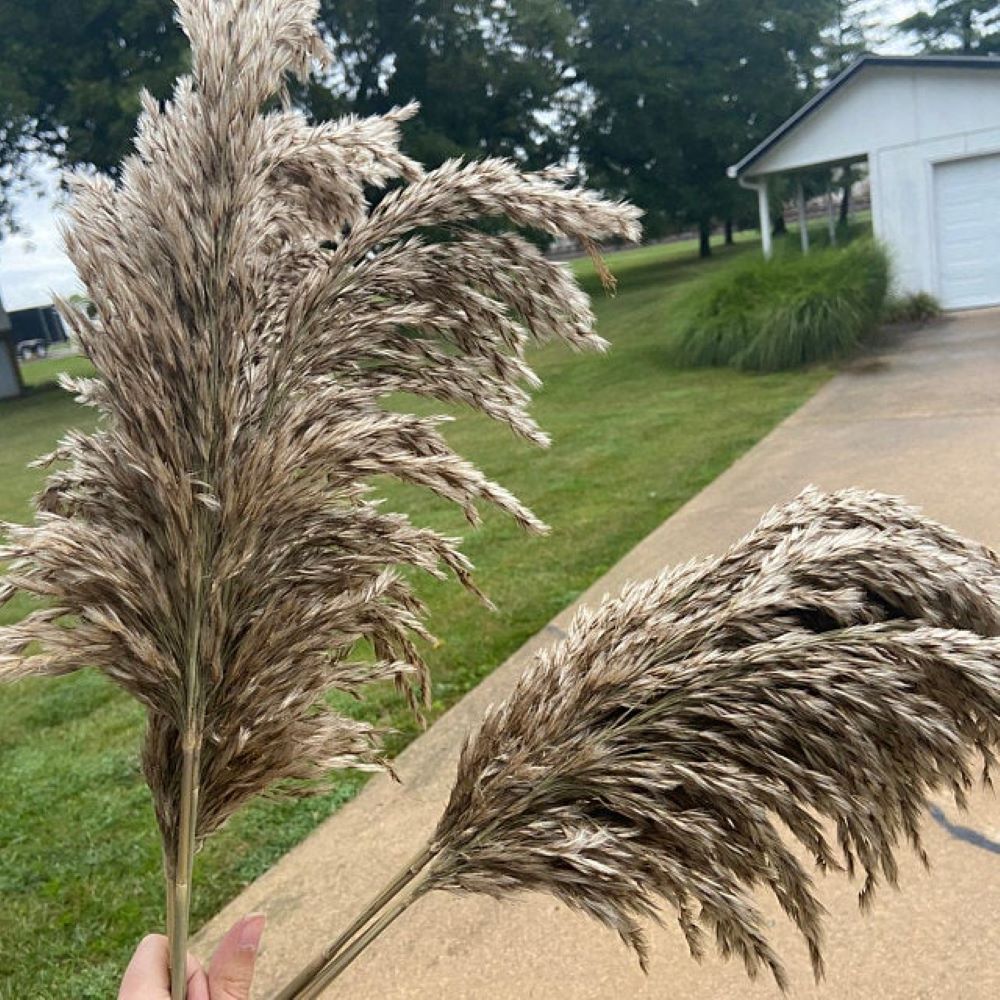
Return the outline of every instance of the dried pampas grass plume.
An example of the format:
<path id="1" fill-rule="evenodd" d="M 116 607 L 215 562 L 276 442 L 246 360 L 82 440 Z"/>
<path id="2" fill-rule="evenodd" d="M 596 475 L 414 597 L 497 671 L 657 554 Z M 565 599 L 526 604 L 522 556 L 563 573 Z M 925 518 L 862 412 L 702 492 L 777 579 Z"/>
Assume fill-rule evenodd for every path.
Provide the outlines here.
<path id="1" fill-rule="evenodd" d="M 95 322 L 65 306 L 65 316 L 99 376 L 66 383 L 104 418 L 95 434 L 70 433 L 50 458 L 66 464 L 50 475 L 32 527 L 4 526 L 9 571 L 0 602 L 20 591 L 45 599 L 47 606 L 0 633 L 0 679 L 63 673 L 93 664 L 142 702 L 149 715 L 143 762 L 164 844 L 175 997 L 182 996 L 193 850 L 248 799 L 280 782 L 309 782 L 338 767 L 383 767 L 378 733 L 323 706 L 327 691 L 358 692 L 374 680 L 394 679 L 416 703 L 427 697 L 427 675 L 412 639 L 424 635 L 420 606 L 399 570 L 406 567 L 455 576 L 471 590 L 470 565 L 451 540 L 381 509 L 363 483 L 382 474 L 420 485 L 461 506 L 474 524 L 477 503 L 493 504 L 531 531 L 544 527 L 518 500 L 452 451 L 433 420 L 392 411 L 389 397 L 401 391 L 471 406 L 539 445 L 546 439 L 525 411 L 534 377 L 523 356 L 527 343 L 558 338 L 577 348 L 600 348 L 588 302 L 569 274 L 518 235 L 486 235 L 472 225 L 481 216 L 503 216 L 518 226 L 592 240 L 639 237 L 636 209 L 563 187 L 553 176 L 522 174 L 508 161 L 450 162 L 428 173 L 399 151 L 399 126 L 417 107 L 313 126 L 295 110 L 264 110 L 290 73 L 302 77 L 325 52 L 313 27 L 319 0 L 178 0 L 179 19 L 191 43 L 192 67 L 165 105 L 144 93 L 134 155 L 124 162 L 119 184 L 105 177 L 77 177 L 66 246 L 98 314 Z M 349 659 L 359 639 L 371 644 L 374 663 Z M 395 186 L 372 208 L 366 189 Z"/>
<path id="2" fill-rule="evenodd" d="M 751 976 L 767 967 L 783 989 L 787 978 L 753 897 L 755 887 L 768 888 L 806 939 L 816 976 L 822 975 L 821 906 L 814 894 L 812 876 L 788 844 L 797 840 L 824 870 L 864 871 L 860 902 L 867 907 L 879 881 L 897 882 L 896 849 L 906 839 L 922 856 L 919 825 L 931 793 L 950 789 L 960 807 L 973 782 L 971 752 L 978 752 L 989 771 L 1000 732 L 1000 564 L 992 551 L 964 540 L 893 498 L 853 490 L 827 495 L 811 490 L 765 516 L 758 527 L 722 556 L 689 563 L 578 614 L 564 642 L 539 656 L 504 703 L 492 709 L 463 750 L 451 798 L 430 844 L 381 899 L 281 997 L 314 995 L 420 895 L 435 889 L 501 896 L 523 890 L 548 892 L 612 929 L 647 963 L 642 924 L 672 906 L 693 955 L 701 956 L 712 938 L 723 956 L 739 955 Z"/>

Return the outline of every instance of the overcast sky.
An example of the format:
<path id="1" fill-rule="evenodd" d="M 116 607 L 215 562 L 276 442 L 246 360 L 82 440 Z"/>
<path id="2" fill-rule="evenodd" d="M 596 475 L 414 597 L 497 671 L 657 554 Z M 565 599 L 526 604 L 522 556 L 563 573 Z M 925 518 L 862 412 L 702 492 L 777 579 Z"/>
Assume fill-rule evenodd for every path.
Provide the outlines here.
<path id="1" fill-rule="evenodd" d="M 0 243 L 0 298 L 9 310 L 51 302 L 52 293 L 68 294 L 80 289 L 73 268 L 63 253 L 58 228 L 58 186 L 55 171 L 41 167 L 34 172 L 42 191 L 38 194 L 25 194 L 19 200 L 17 213 L 23 232 Z M 873 6 L 879 10 L 879 21 L 888 26 L 918 10 L 929 6 L 929 0 L 874 0 Z M 879 47 L 882 52 L 905 51 L 905 46 L 896 40 Z"/>

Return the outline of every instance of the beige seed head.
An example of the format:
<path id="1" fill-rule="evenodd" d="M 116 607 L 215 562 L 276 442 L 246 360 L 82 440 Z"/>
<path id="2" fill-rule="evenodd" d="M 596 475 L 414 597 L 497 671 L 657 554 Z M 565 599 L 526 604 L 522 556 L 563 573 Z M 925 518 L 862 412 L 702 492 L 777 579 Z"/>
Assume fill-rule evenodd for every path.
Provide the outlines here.
<path id="1" fill-rule="evenodd" d="M 45 599 L 47 608 L 0 632 L 0 678 L 97 667 L 144 704 L 149 718 L 143 762 L 171 866 L 178 840 L 183 732 L 198 743 L 196 840 L 204 839 L 249 798 L 279 783 L 305 789 L 335 767 L 383 767 L 378 732 L 325 706 L 328 691 L 359 693 L 371 682 L 393 678 L 416 704 L 428 697 L 428 674 L 413 641 L 424 634 L 421 609 L 402 571 L 409 567 L 455 577 L 472 589 L 471 566 L 456 543 L 380 506 L 365 483 L 383 475 L 420 485 L 461 506 L 472 523 L 479 503 L 493 504 L 533 531 L 544 527 L 517 499 L 453 451 L 439 432 L 439 421 L 392 410 L 394 393 L 405 392 L 472 407 L 538 444 L 546 441 L 526 410 L 534 377 L 523 356 L 528 343 L 554 338 L 576 347 L 600 347 L 588 303 L 566 268 L 550 262 L 520 235 L 487 235 L 474 226 L 483 215 L 505 217 L 518 226 L 594 239 L 638 237 L 637 210 L 564 187 L 555 177 L 522 173 L 509 161 L 451 162 L 429 173 L 399 151 L 400 124 L 418 111 L 413 104 L 379 117 L 312 125 L 297 110 L 272 108 L 288 73 L 304 76 L 324 50 L 313 28 L 318 0 L 178 0 L 179 19 L 192 44 L 191 70 L 165 104 L 144 93 L 135 154 L 124 162 L 119 183 L 104 177 L 76 177 L 66 246 L 98 314 L 95 322 L 64 304 L 64 316 L 99 374 L 66 384 L 102 415 L 95 434 L 69 433 L 51 459 L 60 462 L 40 496 L 34 525 L 5 527 L 9 574 L 0 602 L 20 591 Z M 351 657 L 361 640 L 376 653 L 371 663 Z M 367 193 L 391 188 L 375 205 Z"/>
<path id="2" fill-rule="evenodd" d="M 977 750 L 989 771 L 1000 733 L 1000 564 L 994 554 L 927 520 L 894 498 L 856 491 L 826 495 L 810 490 L 764 517 L 758 528 L 722 556 L 689 563 L 579 613 L 564 642 L 539 656 L 504 703 L 492 709 L 462 752 L 456 784 L 434 839 L 436 857 L 421 888 L 506 894 L 520 890 L 547 891 L 614 930 L 646 961 L 642 923 L 672 906 L 694 956 L 704 953 L 706 933 L 724 956 L 739 955 L 751 975 L 766 966 L 783 988 L 787 979 L 752 894 L 757 886 L 769 889 L 806 939 L 817 977 L 822 973 L 822 908 L 815 895 L 812 876 L 787 843 L 792 837 L 826 870 L 862 868 L 861 904 L 868 905 L 879 881 L 897 882 L 896 850 L 903 839 L 921 853 L 919 823 L 931 793 L 950 789 L 960 806 L 972 781 L 972 753 Z"/>

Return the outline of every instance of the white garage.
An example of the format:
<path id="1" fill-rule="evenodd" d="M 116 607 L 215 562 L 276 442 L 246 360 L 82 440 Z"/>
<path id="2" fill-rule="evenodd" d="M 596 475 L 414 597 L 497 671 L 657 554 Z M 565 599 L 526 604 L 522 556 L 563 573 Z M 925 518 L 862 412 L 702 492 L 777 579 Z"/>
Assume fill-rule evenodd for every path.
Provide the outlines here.
<path id="1" fill-rule="evenodd" d="M 873 233 L 890 249 L 899 292 L 929 291 L 949 310 L 1000 304 L 1000 59 L 956 56 L 896 57 L 867 56 L 852 65 L 729 171 L 730 176 L 758 192 L 766 254 L 770 252 L 768 217 L 768 179 L 866 161 L 870 179 Z"/>

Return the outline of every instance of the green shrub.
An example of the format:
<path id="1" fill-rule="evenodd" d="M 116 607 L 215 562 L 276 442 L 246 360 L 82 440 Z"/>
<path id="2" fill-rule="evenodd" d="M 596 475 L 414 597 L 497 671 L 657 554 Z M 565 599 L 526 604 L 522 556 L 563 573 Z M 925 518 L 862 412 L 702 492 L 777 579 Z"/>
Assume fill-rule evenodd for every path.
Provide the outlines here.
<path id="1" fill-rule="evenodd" d="M 889 284 L 889 264 L 885 252 L 870 240 L 859 240 L 842 249 L 819 250 L 807 255 L 781 255 L 767 262 L 761 256 L 743 260 L 694 287 L 678 305 L 679 332 L 673 348 L 676 362 L 686 366 L 729 366 L 746 370 L 773 371 L 788 369 L 846 354 L 880 325 Z"/>
<path id="2" fill-rule="evenodd" d="M 939 303 L 935 297 L 924 291 L 903 296 L 890 298 L 886 303 L 883 314 L 883 322 L 889 324 L 923 323 L 940 316 L 942 310 Z"/>

